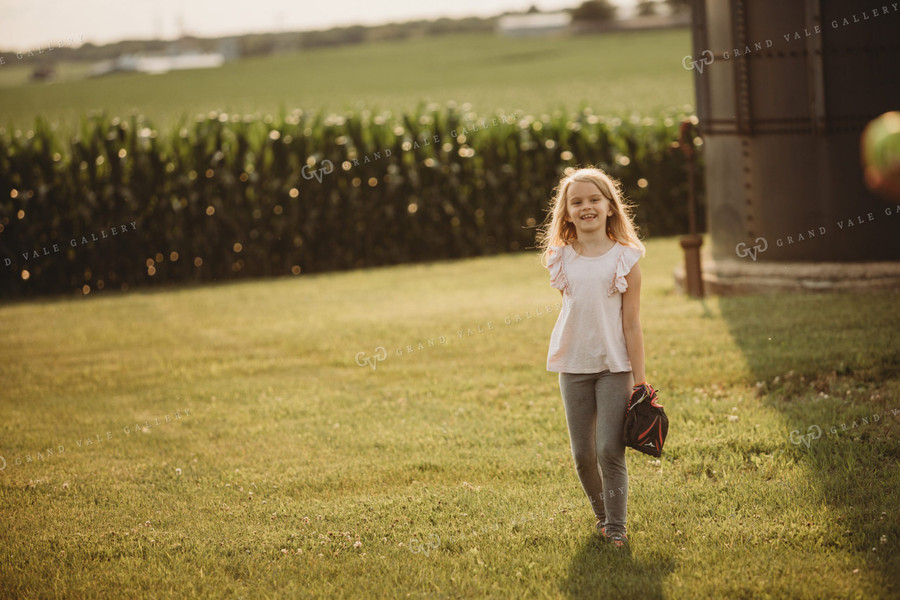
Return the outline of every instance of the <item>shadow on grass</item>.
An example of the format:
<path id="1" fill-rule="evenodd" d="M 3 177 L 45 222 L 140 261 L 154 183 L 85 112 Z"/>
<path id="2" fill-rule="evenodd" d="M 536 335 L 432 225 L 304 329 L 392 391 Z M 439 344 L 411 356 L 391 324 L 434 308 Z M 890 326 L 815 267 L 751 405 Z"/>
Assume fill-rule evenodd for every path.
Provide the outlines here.
<path id="1" fill-rule="evenodd" d="M 829 510 L 839 516 L 832 525 L 835 535 L 825 542 L 822 552 L 838 549 L 864 561 L 872 572 L 880 573 L 885 592 L 898 592 L 896 577 L 900 570 L 900 516 L 895 509 L 900 482 L 900 397 L 900 313 L 897 309 L 898 293 L 886 292 L 869 294 L 782 294 L 718 299 L 721 313 L 755 380 L 745 383 L 758 386 L 764 404 L 779 411 L 788 423 L 781 439 L 772 440 L 772 448 L 784 448 L 787 456 L 805 466 Z"/>
<path id="2" fill-rule="evenodd" d="M 662 580 L 675 570 L 675 561 L 670 557 L 649 560 L 645 558 L 635 559 L 632 551 L 618 549 L 595 538 L 591 538 L 582 544 L 571 561 L 567 578 L 560 584 L 560 591 L 568 597 L 578 600 L 605 598 L 650 600 L 664 598 Z"/>

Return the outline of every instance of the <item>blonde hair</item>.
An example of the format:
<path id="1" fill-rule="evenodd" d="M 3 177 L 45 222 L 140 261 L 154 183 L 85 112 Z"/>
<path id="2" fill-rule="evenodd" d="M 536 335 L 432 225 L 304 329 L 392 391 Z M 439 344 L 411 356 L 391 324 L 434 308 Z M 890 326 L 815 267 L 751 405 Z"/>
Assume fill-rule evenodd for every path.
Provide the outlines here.
<path id="1" fill-rule="evenodd" d="M 556 188 L 547 216 L 537 235 L 538 248 L 542 250 L 541 263 L 546 266 L 550 246 L 564 246 L 572 243 L 577 237 L 575 226 L 571 221 L 567 221 L 567 195 L 570 185 L 575 182 L 586 182 L 593 183 L 607 199 L 613 214 L 606 219 L 606 235 L 613 240 L 641 251 L 642 257 L 646 252 L 645 246 L 638 237 L 637 228 L 633 221 L 632 206 L 625 201 L 620 182 L 598 168 L 588 167 L 575 170 L 562 179 Z"/>

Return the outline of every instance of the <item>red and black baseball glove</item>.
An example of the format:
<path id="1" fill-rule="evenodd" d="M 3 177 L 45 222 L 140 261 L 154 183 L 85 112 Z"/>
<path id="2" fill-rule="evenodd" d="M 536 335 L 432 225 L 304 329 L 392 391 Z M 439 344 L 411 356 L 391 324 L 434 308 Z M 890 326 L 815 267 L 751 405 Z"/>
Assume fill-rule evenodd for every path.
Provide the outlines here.
<path id="1" fill-rule="evenodd" d="M 657 457 L 661 454 L 668 430 L 668 419 L 663 408 L 657 401 L 657 391 L 651 386 L 645 382 L 634 387 L 633 393 L 629 401 L 625 419 L 624 432 L 625 445 L 646 454 Z"/>

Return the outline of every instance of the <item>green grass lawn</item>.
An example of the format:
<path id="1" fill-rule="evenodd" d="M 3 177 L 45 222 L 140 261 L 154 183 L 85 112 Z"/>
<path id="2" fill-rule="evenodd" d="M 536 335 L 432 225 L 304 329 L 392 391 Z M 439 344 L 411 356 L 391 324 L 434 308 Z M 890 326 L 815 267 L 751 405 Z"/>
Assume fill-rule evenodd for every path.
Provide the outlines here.
<path id="1" fill-rule="evenodd" d="M 686 29 L 561 38 L 509 39 L 492 34 L 464 34 L 316 50 L 235 61 L 217 69 L 174 72 L 162 75 L 120 74 L 97 79 L 80 79 L 84 65 L 61 65 L 59 82 L 51 84 L 26 83 L 31 67 L 20 60 L 0 67 L 0 103 L 3 107 L 1 126 L 29 128 L 38 114 L 70 129 L 87 111 L 103 109 L 122 117 L 136 110 L 162 126 L 173 125 L 181 114 L 190 117 L 211 111 L 276 114 L 280 107 L 333 111 L 360 109 L 397 111 L 414 108 L 420 102 L 469 102 L 478 114 L 548 111 L 562 106 L 573 110 L 585 102 L 598 114 L 623 113 L 653 114 L 662 109 L 693 104 L 692 74 L 681 66 L 682 57 L 690 53 L 690 32 Z"/>
<path id="2" fill-rule="evenodd" d="M 649 240 L 642 308 L 650 382 L 658 386 L 672 426 L 660 464 L 628 449 L 630 557 L 594 545 L 592 514 L 574 471 L 555 373 L 545 372 L 546 351 L 559 297 L 533 253 L 213 286 L 44 300 L 0 305 L 0 415 L 0 589 L 3 597 L 416 598 L 897 598 L 900 567 L 898 345 L 897 293 L 752 296 L 696 302 L 674 294 L 671 273 L 681 256 L 675 239 Z M 389 356 L 365 365 L 381 345 Z"/>

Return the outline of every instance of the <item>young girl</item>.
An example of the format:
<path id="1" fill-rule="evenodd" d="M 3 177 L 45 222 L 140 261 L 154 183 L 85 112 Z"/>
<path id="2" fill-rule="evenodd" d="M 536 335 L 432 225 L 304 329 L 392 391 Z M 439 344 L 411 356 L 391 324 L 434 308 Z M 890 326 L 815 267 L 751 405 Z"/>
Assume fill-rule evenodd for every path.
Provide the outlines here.
<path id="1" fill-rule="evenodd" d="M 616 547 L 627 547 L 626 525 L 628 482 L 623 431 L 628 401 L 634 391 L 649 391 L 645 376 L 643 339 L 639 316 L 641 273 L 637 262 L 645 253 L 645 247 L 638 238 L 629 207 L 624 201 L 620 183 L 595 167 L 576 170 L 561 180 L 539 238 L 543 264 L 550 270 L 552 286 L 561 290 L 563 305 L 552 333 L 546 370 L 559 373 L 559 380 L 576 471 L 597 519 L 596 526 L 602 539 L 611 541 Z"/>

